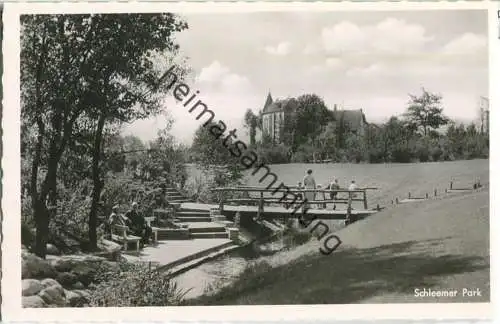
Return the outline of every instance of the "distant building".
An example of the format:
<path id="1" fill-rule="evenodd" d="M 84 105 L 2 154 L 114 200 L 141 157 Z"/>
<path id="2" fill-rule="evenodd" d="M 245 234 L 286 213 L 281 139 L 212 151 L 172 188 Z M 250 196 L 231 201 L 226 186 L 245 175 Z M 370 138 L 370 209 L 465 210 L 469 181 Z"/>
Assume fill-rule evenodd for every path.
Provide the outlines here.
<path id="1" fill-rule="evenodd" d="M 274 102 L 270 93 L 269 92 L 266 101 L 262 110 L 262 121 L 263 133 L 271 137 L 273 142 L 278 143 L 281 141 L 281 132 L 285 124 L 285 114 L 284 110 L 278 103 Z"/>
<path id="2" fill-rule="evenodd" d="M 481 133 L 489 133 L 489 98 L 484 97 L 480 97 L 479 105 L 480 113 L 480 125 Z"/>
<path id="3" fill-rule="evenodd" d="M 345 131 L 348 131 L 352 133 L 360 136 L 364 136 L 369 125 L 363 112 L 362 109 L 357 110 L 353 110 L 337 109 L 337 105 L 334 105 L 334 109 L 333 114 L 334 120 L 336 121 L 337 127 L 346 127 Z"/>
<path id="4" fill-rule="evenodd" d="M 268 94 L 261 114 L 262 118 L 262 122 L 263 134 L 269 136 L 274 143 L 282 143 L 282 132 L 288 120 L 289 116 L 293 113 L 296 108 L 292 103 L 292 99 L 287 99 L 274 102 L 270 92 Z M 368 125 L 369 125 L 362 110 L 351 110 L 337 109 L 337 105 L 334 105 L 334 110 L 331 112 L 337 127 L 345 127 L 344 131 L 352 133 L 361 136 L 365 136 Z"/>

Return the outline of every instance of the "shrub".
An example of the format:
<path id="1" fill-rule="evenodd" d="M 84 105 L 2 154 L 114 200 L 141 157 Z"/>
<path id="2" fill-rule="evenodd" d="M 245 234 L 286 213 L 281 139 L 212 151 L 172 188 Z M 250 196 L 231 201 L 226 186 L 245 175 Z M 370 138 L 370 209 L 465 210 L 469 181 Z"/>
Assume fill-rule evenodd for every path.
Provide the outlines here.
<path id="1" fill-rule="evenodd" d="M 118 270 L 102 273 L 100 275 L 100 283 L 93 286 L 93 291 L 91 295 L 90 306 L 113 307 L 148 306 L 172 306 L 179 305 L 183 300 L 188 291 L 180 289 L 170 276 L 155 269 L 150 269 L 148 266 L 140 264 L 121 264 Z"/>

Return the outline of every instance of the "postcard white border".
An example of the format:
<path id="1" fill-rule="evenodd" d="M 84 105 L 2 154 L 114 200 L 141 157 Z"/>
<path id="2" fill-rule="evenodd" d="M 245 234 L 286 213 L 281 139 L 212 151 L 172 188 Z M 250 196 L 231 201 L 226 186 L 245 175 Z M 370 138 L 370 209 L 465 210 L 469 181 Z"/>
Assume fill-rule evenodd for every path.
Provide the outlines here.
<path id="1" fill-rule="evenodd" d="M 192 13 L 266 11 L 294 11 L 299 10 L 322 11 L 328 10 L 343 11 L 429 10 L 434 9 L 489 9 L 490 92 L 490 107 L 497 107 L 499 102 L 500 68 L 498 60 L 500 54 L 497 17 L 498 2 L 449 2 L 427 3 L 408 2 L 358 3 L 351 2 L 331 3 L 222 3 L 218 2 L 190 3 L 60 3 L 5 3 L 3 16 L 4 28 L 3 52 L 4 56 L 4 112 L 2 121 L 4 153 L 2 161 L 3 173 L 3 235 L 2 252 L 3 256 L 2 299 L 2 313 L 4 322 L 21 321 L 86 321 L 139 321 L 143 322 L 166 321 L 248 321 L 305 320 L 390 319 L 492 319 L 493 307 L 492 303 L 470 304 L 379 304 L 274 306 L 159 307 L 129 308 L 84 308 L 22 309 L 21 303 L 20 212 L 20 120 L 19 115 L 20 107 L 19 14 L 52 13 L 87 13 L 162 12 Z M 492 301 L 499 300 L 494 272 L 498 273 L 496 252 L 499 239 L 492 235 L 498 228 L 498 220 L 491 216 L 490 226 Z M 499 154 L 494 140 L 490 140 L 490 157 L 491 215 L 496 215 L 494 205 L 497 174 L 493 165 L 499 166 Z M 495 109 L 491 109 L 491 125 L 498 121 Z M 491 138 L 498 139 L 498 131 L 491 127 Z"/>

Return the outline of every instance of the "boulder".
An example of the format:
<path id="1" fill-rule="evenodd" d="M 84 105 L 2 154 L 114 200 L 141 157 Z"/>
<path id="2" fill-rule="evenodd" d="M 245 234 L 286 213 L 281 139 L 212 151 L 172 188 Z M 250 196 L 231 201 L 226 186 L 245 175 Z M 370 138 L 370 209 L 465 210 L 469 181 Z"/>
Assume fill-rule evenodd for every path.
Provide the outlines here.
<path id="1" fill-rule="evenodd" d="M 91 296 L 89 292 L 90 291 L 84 290 L 74 290 L 73 292 L 80 294 L 88 303 L 90 300 Z"/>
<path id="2" fill-rule="evenodd" d="M 120 255 L 122 246 L 120 244 L 104 239 L 103 239 L 98 242 L 97 247 L 102 251 L 104 251 L 107 259 L 115 261 L 119 256 Z"/>
<path id="3" fill-rule="evenodd" d="M 80 281 L 84 286 L 88 286 L 89 285 L 95 280 L 98 273 L 97 268 L 91 264 L 84 263 L 80 263 L 75 266 L 72 270 L 72 272 L 75 276 L 77 281 Z"/>
<path id="4" fill-rule="evenodd" d="M 67 303 L 68 304 L 72 307 L 82 307 L 90 301 L 90 294 L 87 292 L 82 290 L 78 290 L 70 291 L 72 290 L 68 290 L 66 291 L 65 291 Z"/>
<path id="5" fill-rule="evenodd" d="M 26 279 L 22 280 L 22 296 L 33 296 L 38 294 L 44 287 L 39 280 L 33 279 Z"/>
<path id="6" fill-rule="evenodd" d="M 77 281 L 77 282 L 73 284 L 71 288 L 74 289 L 84 289 L 84 285 L 79 281 Z"/>
<path id="7" fill-rule="evenodd" d="M 22 299 L 22 307 L 27 308 L 40 308 L 47 307 L 47 305 L 43 299 L 39 296 L 23 296 Z"/>
<path id="8" fill-rule="evenodd" d="M 66 304 L 66 298 L 64 289 L 59 285 L 53 285 L 43 289 L 39 294 L 39 295 L 47 304 L 59 306 L 65 306 Z"/>
<path id="9" fill-rule="evenodd" d="M 54 268 L 48 261 L 41 258 L 33 254 L 26 252 L 22 252 L 22 278 L 25 279 L 32 278 L 36 279 L 45 278 L 55 278 L 56 274 L 57 274 Z"/>
<path id="10" fill-rule="evenodd" d="M 68 272 L 61 272 L 60 274 L 59 272 L 56 278 L 57 282 L 58 282 L 64 287 L 71 287 L 76 283 L 78 282 L 78 278 L 77 277 L 74 273 Z"/>
<path id="11" fill-rule="evenodd" d="M 41 281 L 43 288 L 47 288 L 52 286 L 56 286 L 62 289 L 62 287 L 60 283 L 55 280 L 50 278 L 46 278 Z"/>
<path id="12" fill-rule="evenodd" d="M 83 263 L 95 267 L 99 263 L 106 261 L 106 258 L 89 255 L 64 255 L 66 256 L 56 257 L 55 256 L 48 258 L 51 264 L 57 271 L 62 272 L 70 272 L 74 267 Z"/>
<path id="13" fill-rule="evenodd" d="M 54 245 L 49 243 L 49 244 L 46 245 L 46 253 L 50 255 L 59 255 L 60 253 L 59 249 Z"/>

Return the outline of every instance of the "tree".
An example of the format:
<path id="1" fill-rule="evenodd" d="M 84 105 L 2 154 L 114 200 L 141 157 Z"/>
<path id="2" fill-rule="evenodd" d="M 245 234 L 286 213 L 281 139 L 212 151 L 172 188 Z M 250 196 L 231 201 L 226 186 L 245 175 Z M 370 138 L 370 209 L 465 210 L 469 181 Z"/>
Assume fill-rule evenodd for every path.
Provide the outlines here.
<path id="1" fill-rule="evenodd" d="M 97 207 L 102 186 L 100 170 L 103 151 L 102 142 L 105 134 L 112 131 L 116 125 L 146 117 L 159 111 L 162 95 L 168 90 L 157 82 L 161 73 L 154 62 L 169 63 L 179 47 L 171 40 L 174 33 L 188 27 L 173 14 L 134 14 L 130 15 L 40 15 L 22 16 L 21 84 L 22 88 L 23 121 L 26 125 L 35 127 L 36 138 L 34 142 L 30 189 L 37 228 L 36 253 L 43 258 L 48 229 L 49 215 L 48 205 L 53 206 L 57 205 L 57 189 L 58 169 L 62 156 L 78 134 L 89 140 L 87 144 L 91 149 L 91 171 L 93 183 L 92 206 L 89 215 L 89 237 L 92 249 L 96 246 Z M 37 180 L 40 167 L 45 164 L 47 171 L 40 187 Z"/>
<path id="2" fill-rule="evenodd" d="M 295 115 L 293 124 L 295 125 L 294 147 L 298 147 L 299 145 L 307 143 L 307 140 L 312 137 L 313 138 L 318 136 L 321 131 L 321 127 L 327 124 L 330 120 L 330 114 L 322 98 L 314 94 L 306 94 L 297 98 L 297 110 Z"/>
<path id="3" fill-rule="evenodd" d="M 240 162 L 238 157 L 232 155 L 230 148 L 234 147 L 232 138 L 227 135 L 228 131 L 222 135 L 220 125 L 215 123 L 214 121 L 205 126 L 201 125 L 195 133 L 191 149 L 196 163 L 203 171 L 208 178 L 215 178 L 217 186 L 223 186 L 231 183 L 235 183 L 242 179 L 243 175 L 243 167 Z"/>
<path id="4" fill-rule="evenodd" d="M 259 117 L 253 113 L 252 109 L 248 109 L 245 114 L 244 119 L 244 124 L 245 128 L 247 128 L 249 132 L 250 141 L 250 145 L 255 145 L 255 140 L 257 127 L 259 126 Z"/>
<path id="5" fill-rule="evenodd" d="M 443 109 L 441 105 L 442 96 L 437 94 L 433 94 L 422 88 L 422 93 L 420 96 L 410 95 L 409 106 L 405 115 L 408 122 L 423 130 L 423 135 L 427 137 L 428 129 L 436 129 L 447 124 L 449 120 L 443 113 Z"/>
<path id="6" fill-rule="evenodd" d="M 337 126 L 335 122 L 330 122 L 325 126 L 321 132 L 318 137 L 318 143 L 322 153 L 331 158 L 335 157 L 337 150 Z"/>

